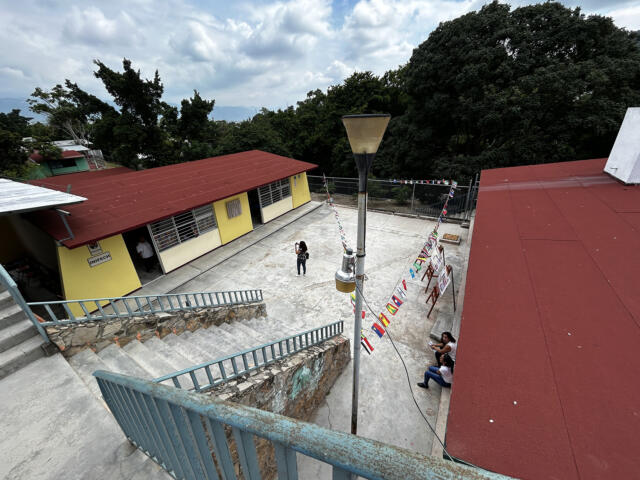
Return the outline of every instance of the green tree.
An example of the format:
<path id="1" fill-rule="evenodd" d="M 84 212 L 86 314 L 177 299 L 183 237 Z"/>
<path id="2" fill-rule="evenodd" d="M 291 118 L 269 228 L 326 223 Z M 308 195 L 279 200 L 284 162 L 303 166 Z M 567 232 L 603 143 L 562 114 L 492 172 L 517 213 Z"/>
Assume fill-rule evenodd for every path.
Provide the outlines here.
<path id="1" fill-rule="evenodd" d="M 422 175 L 469 176 L 483 168 L 569 160 L 607 156 L 626 108 L 640 102 L 640 52 L 634 35 L 615 26 L 610 18 L 582 15 L 579 9 L 569 9 L 551 2 L 511 10 L 509 6 L 495 2 L 455 20 L 443 23 L 415 50 L 407 67 L 405 83 L 409 101 L 408 111 L 392 133 L 397 139 L 394 145 L 411 144 L 411 149 L 399 148 L 389 153 L 391 163 Z"/>
<path id="2" fill-rule="evenodd" d="M 35 113 L 44 114 L 47 118 L 47 123 L 53 130 L 52 136 L 69 136 L 79 144 L 88 144 L 91 131 L 91 125 L 103 115 L 114 112 L 113 107 L 79 88 L 76 84 L 66 80 L 64 85 L 58 84 L 48 91 L 42 89 L 38 86 L 27 101 L 30 105 L 30 109 Z"/>

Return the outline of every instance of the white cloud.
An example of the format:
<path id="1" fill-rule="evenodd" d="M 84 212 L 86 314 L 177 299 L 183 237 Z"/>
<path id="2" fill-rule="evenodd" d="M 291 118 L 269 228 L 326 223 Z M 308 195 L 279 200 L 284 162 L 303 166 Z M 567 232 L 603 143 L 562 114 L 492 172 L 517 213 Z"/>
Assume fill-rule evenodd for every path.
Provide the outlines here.
<path id="1" fill-rule="evenodd" d="M 92 59 L 99 59 L 112 68 L 120 69 L 124 56 L 149 79 L 158 69 L 165 88 L 165 99 L 176 103 L 192 94 L 193 88 L 222 105 L 282 107 L 303 99 L 308 91 L 337 84 L 356 70 L 372 70 L 376 75 L 406 63 L 414 50 L 439 23 L 480 7 L 482 0 L 251 0 L 208 2 L 200 0 L 113 0 L 109 2 L 89 2 L 77 0 L 20 1 L 0 0 L 0 43 L 4 46 L 0 62 L 0 97 L 27 97 L 35 87 L 49 88 L 67 78 L 105 99 L 107 95 L 101 84 L 93 75 Z M 634 29 L 640 28 L 640 0 L 585 0 L 592 12 L 611 13 L 619 25 Z M 511 3 L 532 3 L 525 0 L 515 0 Z M 567 0 L 566 5 L 579 0 Z"/>
<path id="2" fill-rule="evenodd" d="M 631 7 L 614 10 L 608 13 L 614 20 L 617 25 L 626 28 L 630 30 L 640 30 L 640 5 L 631 6 Z"/>

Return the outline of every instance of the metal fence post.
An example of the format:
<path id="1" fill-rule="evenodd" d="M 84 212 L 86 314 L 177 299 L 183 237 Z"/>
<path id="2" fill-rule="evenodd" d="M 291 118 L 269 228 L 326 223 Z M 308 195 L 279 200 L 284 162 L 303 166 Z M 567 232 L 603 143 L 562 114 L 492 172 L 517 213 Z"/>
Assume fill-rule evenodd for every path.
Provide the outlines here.
<path id="1" fill-rule="evenodd" d="M 414 183 L 413 182 L 412 194 L 410 211 L 412 212 L 410 213 L 414 213 L 414 206 L 415 192 L 415 188 L 416 184 Z"/>

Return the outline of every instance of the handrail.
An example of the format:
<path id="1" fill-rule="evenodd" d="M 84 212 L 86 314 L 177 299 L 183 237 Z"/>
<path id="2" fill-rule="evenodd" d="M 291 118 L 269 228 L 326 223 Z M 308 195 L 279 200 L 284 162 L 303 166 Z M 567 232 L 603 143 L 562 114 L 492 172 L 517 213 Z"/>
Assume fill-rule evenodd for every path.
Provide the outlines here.
<path id="1" fill-rule="evenodd" d="M 298 478 L 296 452 L 333 466 L 333 479 L 347 480 L 353 474 L 369 479 L 414 480 L 430 478 L 445 479 L 504 479 L 508 477 L 415 453 L 392 445 L 341 432 L 325 429 L 316 425 L 232 402 L 217 401 L 210 397 L 120 374 L 96 370 L 95 375 L 104 399 L 128 439 L 137 447 L 177 479 L 218 479 L 218 469 L 226 480 L 237 479 L 225 427 L 229 425 L 235 445 L 235 450 L 244 479 L 261 479 L 254 437 L 266 439 L 275 449 L 275 464 L 280 479 L 294 480 Z"/>
<path id="2" fill-rule="evenodd" d="M 49 326 L 92 321 L 99 321 L 126 317 L 151 315 L 162 312 L 187 311 L 205 307 L 225 306 L 261 302 L 263 298 L 262 289 L 250 289 L 248 290 L 210 292 L 180 293 L 118 297 L 36 302 L 29 302 L 28 306 L 43 306 L 50 319 L 40 324 L 44 326 Z M 51 306 L 62 306 L 68 318 L 58 319 Z M 71 306 L 77 306 L 81 308 L 85 315 L 81 316 L 74 315 Z"/>
<path id="3" fill-rule="evenodd" d="M 185 383 L 191 385 L 188 390 L 202 391 L 224 383 L 292 355 L 303 349 L 319 344 L 342 333 L 344 326 L 343 321 L 338 321 L 330 324 L 312 329 L 223 357 L 154 379 L 153 383 L 158 383 L 171 380 L 176 388 L 183 388 L 179 380 L 180 376 L 188 376 Z M 200 373 L 199 378 L 208 383 L 201 385 L 197 374 Z"/>
<path id="4" fill-rule="evenodd" d="M 15 282 L 2 265 L 0 265 L 0 283 L 5 287 L 16 303 L 24 312 L 46 342 L 49 343 L 49 339 L 41 323 L 37 320 L 28 303 L 24 299 Z"/>

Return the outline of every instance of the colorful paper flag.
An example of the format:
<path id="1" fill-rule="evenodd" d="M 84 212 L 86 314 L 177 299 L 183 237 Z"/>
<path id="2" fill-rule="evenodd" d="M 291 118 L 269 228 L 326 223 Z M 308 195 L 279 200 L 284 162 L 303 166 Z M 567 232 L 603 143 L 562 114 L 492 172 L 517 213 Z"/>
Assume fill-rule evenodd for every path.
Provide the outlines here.
<path id="1" fill-rule="evenodd" d="M 457 186 L 457 181 L 452 181 L 452 185 L 455 189 Z"/>
<path id="2" fill-rule="evenodd" d="M 405 279 L 404 280 L 403 278 L 402 283 L 404 290 L 407 290 L 407 285 Z"/>
<path id="3" fill-rule="evenodd" d="M 406 299 L 406 292 L 400 287 L 399 286 L 396 290 L 397 293 L 401 298 Z"/>
<path id="4" fill-rule="evenodd" d="M 390 322 L 389 321 L 387 317 L 382 313 L 379 314 L 379 319 L 382 324 L 386 327 L 388 326 Z"/>
<path id="5" fill-rule="evenodd" d="M 403 304 L 402 300 L 401 300 L 395 295 L 393 295 L 392 298 L 392 302 L 398 307 L 399 307 Z"/>
<path id="6" fill-rule="evenodd" d="M 412 269 L 409 270 L 412 280 L 413 279 L 415 278 L 415 275 Z"/>
<path id="7" fill-rule="evenodd" d="M 447 210 L 445 209 L 443 209 L 442 214 L 446 216 L 447 214 Z"/>
<path id="8" fill-rule="evenodd" d="M 389 312 L 391 315 L 395 315 L 398 309 L 398 308 L 390 303 L 387 303 L 386 307 Z"/>
<path id="9" fill-rule="evenodd" d="M 372 345 L 370 343 L 365 335 L 361 332 L 361 344 L 366 352 L 370 355 L 371 353 L 374 349 Z"/>
<path id="10" fill-rule="evenodd" d="M 380 324 L 374 322 L 371 328 L 380 338 L 382 338 L 385 332 L 383 327 L 379 325 Z"/>

